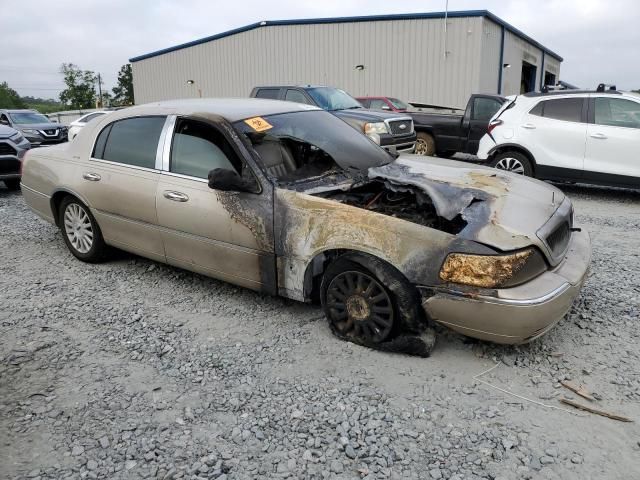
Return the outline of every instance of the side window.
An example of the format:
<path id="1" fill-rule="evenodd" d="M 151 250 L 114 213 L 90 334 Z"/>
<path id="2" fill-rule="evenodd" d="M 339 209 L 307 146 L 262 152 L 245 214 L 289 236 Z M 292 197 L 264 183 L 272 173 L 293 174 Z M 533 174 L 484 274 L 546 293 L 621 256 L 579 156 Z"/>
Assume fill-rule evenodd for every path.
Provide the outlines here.
<path id="1" fill-rule="evenodd" d="M 94 158 L 98 158 L 128 165 L 155 169 L 156 154 L 161 132 L 165 122 L 165 117 L 135 117 L 114 122 L 101 131 L 97 139 L 94 149 Z"/>
<path id="2" fill-rule="evenodd" d="M 531 114 L 553 119 L 572 122 L 581 122 L 582 109 L 583 105 L 583 97 L 578 97 L 574 98 L 565 98 L 542 101 L 534 109 L 530 111 Z"/>
<path id="3" fill-rule="evenodd" d="M 170 160 L 170 172 L 206 179 L 211 170 L 219 168 L 240 172 L 241 163 L 228 141 L 218 130 L 209 124 L 189 119 L 179 119 L 174 134 Z"/>
<path id="4" fill-rule="evenodd" d="M 640 104 L 629 100 L 611 98 L 595 97 L 594 123 L 601 125 L 613 126 L 631 128 L 640 128 Z"/>
<path id="5" fill-rule="evenodd" d="M 390 110 L 389 106 L 384 100 L 380 99 L 371 99 L 369 108 L 374 109 L 382 110 L 382 109 L 386 110 Z"/>
<path id="6" fill-rule="evenodd" d="M 288 89 L 286 92 L 285 96 L 285 100 L 288 101 L 299 103 L 308 104 L 310 103 L 307 99 L 304 94 L 297 90 L 292 89 Z"/>
<path id="7" fill-rule="evenodd" d="M 9 125 L 10 123 L 7 116 L 3 114 L 1 115 L 0 116 L 0 122 L 1 122 L 6 125 Z"/>
<path id="8" fill-rule="evenodd" d="M 499 109 L 502 104 L 494 99 L 482 97 L 477 97 L 474 99 L 472 120 L 487 121 L 487 123 Z"/>
<path id="9" fill-rule="evenodd" d="M 262 88 L 264 89 L 259 89 L 256 94 L 256 98 L 271 99 L 278 99 L 279 97 L 279 93 L 280 89 L 276 88 Z"/>

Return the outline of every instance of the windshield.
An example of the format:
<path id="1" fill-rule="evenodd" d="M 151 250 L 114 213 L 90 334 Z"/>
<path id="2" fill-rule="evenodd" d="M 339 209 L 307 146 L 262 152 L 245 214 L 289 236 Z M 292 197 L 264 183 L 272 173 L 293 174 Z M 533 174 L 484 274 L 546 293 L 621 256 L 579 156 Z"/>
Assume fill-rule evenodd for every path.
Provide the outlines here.
<path id="1" fill-rule="evenodd" d="M 363 108 L 363 106 L 355 99 L 345 92 L 339 89 L 327 87 L 318 87 L 306 89 L 307 93 L 311 96 L 319 107 L 325 110 L 333 111 L 336 110 Z"/>
<path id="2" fill-rule="evenodd" d="M 13 122 L 17 124 L 32 124 L 47 123 L 51 123 L 49 119 L 43 115 L 38 113 L 32 112 L 22 112 L 18 113 L 11 113 L 9 114 Z"/>
<path id="3" fill-rule="evenodd" d="M 401 110 L 406 110 L 410 108 L 410 106 L 406 103 L 398 99 L 394 98 L 389 98 L 389 100 L 396 109 Z"/>
<path id="4" fill-rule="evenodd" d="M 347 170 L 354 173 L 364 172 L 371 167 L 384 165 L 392 161 L 393 157 L 374 143 L 366 136 L 333 115 L 323 111 L 315 110 L 272 115 L 248 119 L 234 123 L 235 128 L 249 140 L 259 157 L 263 168 L 268 175 L 282 182 L 298 181 L 321 175 L 343 172 Z"/>

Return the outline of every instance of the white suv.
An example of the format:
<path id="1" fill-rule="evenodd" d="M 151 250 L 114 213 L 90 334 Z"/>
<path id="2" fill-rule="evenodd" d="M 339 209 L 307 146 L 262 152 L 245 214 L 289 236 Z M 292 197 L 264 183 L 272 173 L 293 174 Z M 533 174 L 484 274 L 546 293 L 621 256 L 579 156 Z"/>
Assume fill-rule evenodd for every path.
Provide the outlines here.
<path id="1" fill-rule="evenodd" d="M 604 91 L 559 91 L 547 93 L 534 93 L 513 97 L 494 115 L 489 124 L 487 134 L 481 139 L 478 156 L 494 167 L 546 180 L 569 181 L 640 188 L 640 94 L 608 90 Z"/>

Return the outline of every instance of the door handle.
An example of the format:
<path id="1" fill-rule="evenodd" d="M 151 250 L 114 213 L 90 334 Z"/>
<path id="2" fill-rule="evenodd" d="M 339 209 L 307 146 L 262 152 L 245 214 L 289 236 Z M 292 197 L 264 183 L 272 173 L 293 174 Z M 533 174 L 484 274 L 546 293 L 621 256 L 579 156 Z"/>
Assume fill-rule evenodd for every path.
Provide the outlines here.
<path id="1" fill-rule="evenodd" d="M 601 133 L 597 132 L 599 133 L 594 133 L 590 134 L 591 137 L 595 139 L 606 139 L 608 138 L 605 134 Z"/>
<path id="2" fill-rule="evenodd" d="M 171 191 L 164 191 L 163 195 L 166 199 L 178 202 L 187 202 L 190 198 L 185 194 L 179 192 Z"/>
<path id="3" fill-rule="evenodd" d="M 530 123 L 527 123 L 520 126 L 523 128 L 528 129 L 536 129 L 536 127 L 535 125 Z"/>
<path id="4" fill-rule="evenodd" d="M 87 172 L 83 174 L 83 178 L 86 180 L 91 181 L 99 181 L 101 180 L 101 176 L 100 175 L 96 173 L 91 173 Z"/>

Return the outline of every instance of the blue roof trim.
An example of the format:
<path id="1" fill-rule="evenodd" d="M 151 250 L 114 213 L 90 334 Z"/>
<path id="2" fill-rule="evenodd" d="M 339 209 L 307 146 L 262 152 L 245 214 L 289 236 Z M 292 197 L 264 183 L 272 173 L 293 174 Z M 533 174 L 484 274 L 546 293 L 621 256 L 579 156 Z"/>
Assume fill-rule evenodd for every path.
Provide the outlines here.
<path id="1" fill-rule="evenodd" d="M 429 12 L 425 13 L 416 13 L 343 17 L 283 20 L 273 20 L 257 22 L 249 25 L 160 50 L 134 57 L 128 60 L 132 63 L 164 54 L 216 40 L 265 26 L 277 26 L 300 25 L 346 23 L 368 22 L 398 20 L 441 19 L 445 17 L 445 12 Z M 507 30 L 558 60 L 563 61 L 562 57 L 542 45 L 518 29 L 509 24 L 487 10 L 470 10 L 468 11 L 451 11 L 446 14 L 449 18 L 480 17 L 485 17 L 503 27 Z"/>

